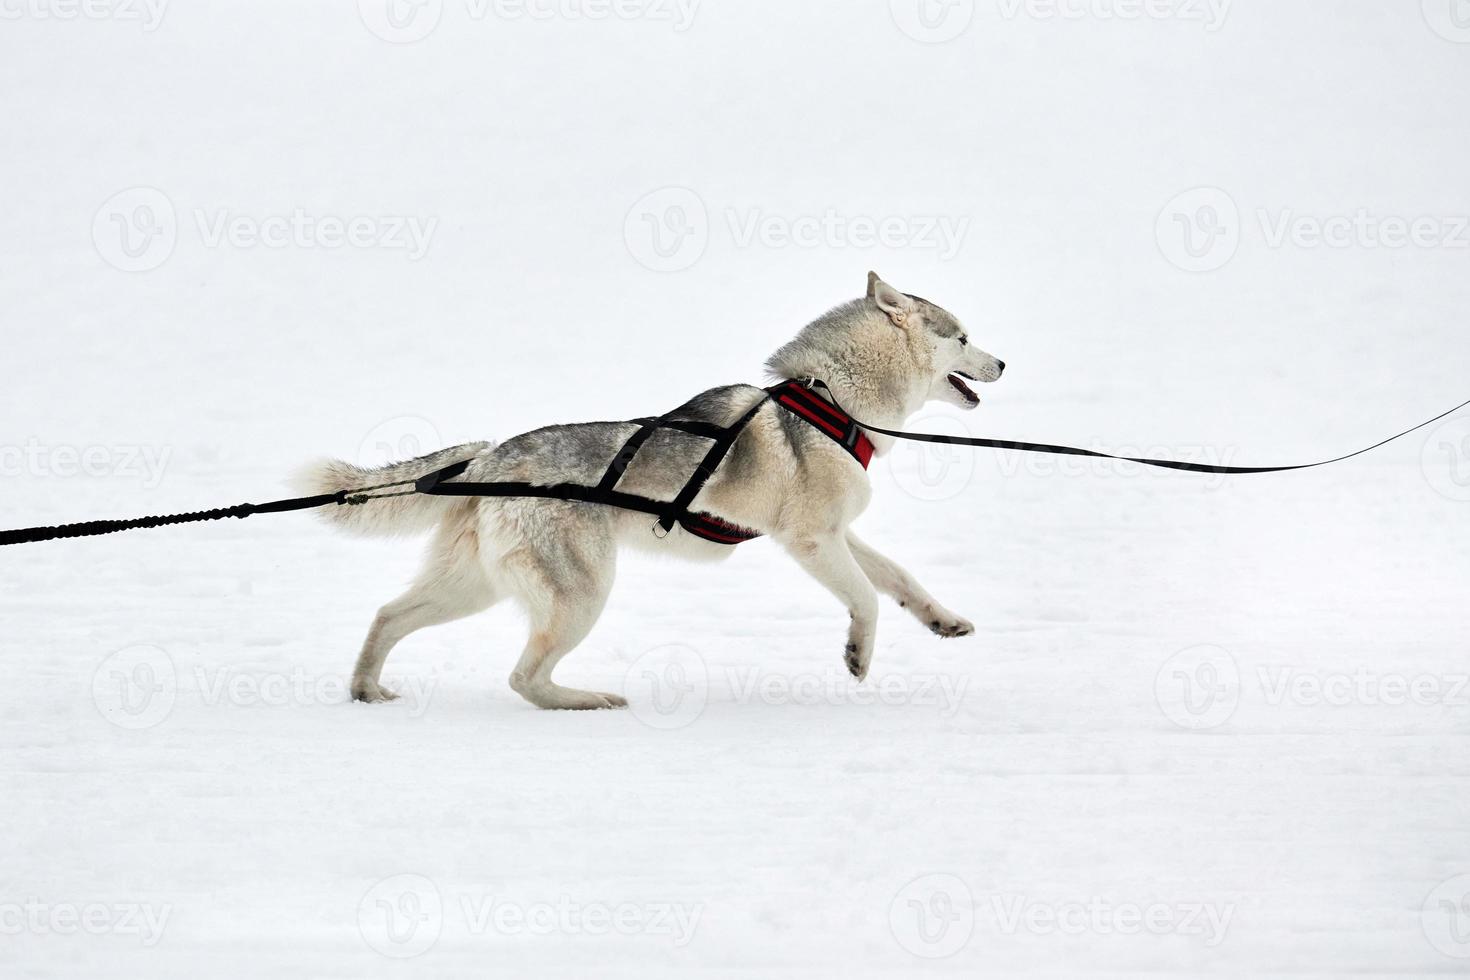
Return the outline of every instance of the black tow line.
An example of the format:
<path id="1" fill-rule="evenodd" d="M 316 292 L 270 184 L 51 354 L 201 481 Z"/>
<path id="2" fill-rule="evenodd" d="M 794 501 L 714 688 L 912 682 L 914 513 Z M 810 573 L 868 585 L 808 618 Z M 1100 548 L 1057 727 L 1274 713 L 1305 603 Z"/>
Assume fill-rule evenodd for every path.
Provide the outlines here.
<path id="1" fill-rule="evenodd" d="M 674 502 L 660 502 L 614 490 L 612 474 L 621 474 L 630 458 L 626 445 L 598 488 L 563 483 L 549 486 L 515 482 L 453 484 L 446 482 L 463 473 L 471 461 L 465 460 L 418 478 L 319 495 L 286 499 L 259 504 L 245 503 L 212 510 L 120 520 L 105 520 L 0 531 L 0 546 L 109 534 L 126 530 L 312 509 L 329 505 L 357 506 L 382 498 L 418 494 L 495 497 L 526 497 L 582 501 L 658 515 L 654 533 L 666 537 L 676 522 L 697 533 L 710 529 L 696 526 L 713 515 L 691 514 L 686 510 L 757 410 L 781 390 L 791 386 L 825 390 L 839 412 L 844 413 L 828 385 L 815 378 L 776 386 L 733 426 L 725 427 L 669 420 L 665 417 L 636 420 L 643 426 L 630 443 L 660 427 L 676 428 L 713 439 L 715 444 Z M 1445 418 L 1470 405 L 1468 400 L 1445 412 L 1357 452 L 1319 462 L 1271 467 L 1237 467 L 1122 456 L 1078 448 L 1037 443 L 907 432 L 879 427 L 848 416 L 854 425 L 871 432 L 901 440 L 1022 452 L 1102 458 L 1179 471 L 1233 475 L 1286 472 L 1325 466 L 1363 455 Z M 741 541 L 757 535 L 746 531 Z"/>

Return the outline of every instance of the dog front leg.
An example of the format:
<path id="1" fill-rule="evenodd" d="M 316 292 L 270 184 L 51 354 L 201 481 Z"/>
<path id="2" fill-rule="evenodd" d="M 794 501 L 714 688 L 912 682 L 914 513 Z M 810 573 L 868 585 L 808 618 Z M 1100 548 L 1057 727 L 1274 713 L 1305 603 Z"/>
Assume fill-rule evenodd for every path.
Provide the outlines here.
<path id="1" fill-rule="evenodd" d="M 974 633 L 973 624 L 942 606 L 904 569 L 863 542 L 849 531 L 846 540 L 852 554 L 866 576 L 880 592 L 893 598 L 933 632 L 944 638 L 964 636 Z"/>
<path id="2" fill-rule="evenodd" d="M 844 659 L 850 673 L 860 681 L 866 678 L 872 659 L 877 616 L 877 592 L 848 547 L 847 543 L 840 533 L 818 538 L 800 537 L 785 543 L 788 550 L 799 564 L 849 608 L 851 622 Z"/>

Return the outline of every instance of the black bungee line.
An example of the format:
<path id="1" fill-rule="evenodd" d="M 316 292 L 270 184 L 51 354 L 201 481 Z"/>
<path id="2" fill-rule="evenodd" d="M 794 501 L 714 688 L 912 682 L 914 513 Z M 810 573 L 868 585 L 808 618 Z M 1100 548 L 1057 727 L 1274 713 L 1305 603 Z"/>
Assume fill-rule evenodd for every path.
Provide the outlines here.
<path id="1" fill-rule="evenodd" d="M 1236 467 L 1165 460 L 1119 456 L 1097 451 L 1054 445 L 972 437 L 961 437 L 932 433 L 915 433 L 888 429 L 868 424 L 853 416 L 855 423 L 868 431 L 904 440 L 997 449 L 1011 451 L 1094 457 L 1182 471 L 1218 474 L 1251 474 L 1284 472 L 1315 468 L 1347 460 L 1365 454 L 1441 420 L 1470 405 L 1468 400 L 1445 412 L 1364 449 L 1332 459 L 1311 463 L 1269 467 Z M 835 406 L 844 411 L 828 385 L 818 379 L 807 379 L 804 383 L 809 387 L 827 391 Z"/>
<path id="2" fill-rule="evenodd" d="M 667 535 L 681 506 L 687 508 L 733 442 L 730 430 L 740 431 L 755 413 L 755 408 L 733 426 L 726 428 L 693 423 L 673 424 L 716 440 L 716 444 L 678 497 L 666 503 L 617 492 L 611 488 L 561 484 L 550 486 L 508 482 L 471 484 L 458 491 L 455 484 L 446 482 L 463 473 L 470 463 L 466 460 L 418 478 L 326 494 L 286 499 L 259 504 L 245 503 L 211 510 L 119 520 L 105 520 L 0 531 L 0 546 L 108 534 L 126 530 L 234 518 L 243 519 L 255 514 L 291 512 L 331 505 L 356 506 L 381 498 L 417 494 L 523 497 L 575 500 L 654 513 L 661 518 L 657 526 Z M 1101 458 L 1188 472 L 1234 475 L 1285 472 L 1326 466 L 1363 455 L 1450 416 L 1470 404 L 1470 399 L 1443 413 L 1366 448 L 1336 458 L 1311 463 L 1269 467 L 1236 467 L 1121 456 L 1091 450 L 1037 443 L 899 431 L 852 420 L 868 431 L 902 440 L 1013 451 Z M 829 386 L 819 379 L 804 379 L 803 384 L 826 391 L 836 407 L 843 412 Z"/>

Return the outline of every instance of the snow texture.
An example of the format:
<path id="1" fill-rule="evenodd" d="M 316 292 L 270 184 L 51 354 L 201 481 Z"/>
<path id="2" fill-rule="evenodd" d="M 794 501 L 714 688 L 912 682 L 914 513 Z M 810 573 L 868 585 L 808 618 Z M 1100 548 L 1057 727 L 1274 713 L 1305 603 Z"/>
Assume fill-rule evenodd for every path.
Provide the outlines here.
<path id="1" fill-rule="evenodd" d="M 633 709 L 585 714 L 537 712 L 506 687 L 525 627 L 509 607 L 410 637 L 388 663 L 395 704 L 349 704 L 344 683 L 369 620 L 414 572 L 421 543 L 339 537 L 306 515 L 279 515 L 5 549 L 0 558 L 5 706 L 0 729 L 0 976 L 10 977 L 959 976 L 1453 976 L 1470 964 L 1470 699 L 1465 587 L 1470 570 L 1470 416 L 1462 415 L 1353 462 L 1298 474 L 1223 478 L 935 447 L 902 449 L 873 467 L 874 502 L 857 529 L 979 628 L 977 637 L 942 642 L 886 602 L 872 676 L 861 688 L 842 672 L 845 612 L 766 540 L 711 568 L 627 557 L 606 616 L 558 671 L 564 683 L 627 693 Z M 506 0 L 16 3 L 3 4 L 0 307 L 4 362 L 0 527 L 172 512 L 284 497 L 291 472 L 324 453 L 367 464 L 554 422 L 643 416 L 716 384 L 761 380 L 761 361 L 809 318 L 862 290 L 867 270 L 948 307 L 1010 368 L 976 413 L 926 412 L 911 427 L 1261 466 L 1339 456 L 1468 397 L 1470 20 L 1464 3 L 1062 0 L 836 3 Z"/>

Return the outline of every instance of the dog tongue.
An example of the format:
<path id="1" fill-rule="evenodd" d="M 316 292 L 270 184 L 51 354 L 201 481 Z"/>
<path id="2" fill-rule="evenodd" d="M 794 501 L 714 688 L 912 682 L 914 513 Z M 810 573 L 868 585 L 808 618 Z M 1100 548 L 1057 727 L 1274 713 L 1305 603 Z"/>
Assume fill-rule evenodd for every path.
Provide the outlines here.
<path id="1" fill-rule="evenodd" d="M 976 403 L 980 401 L 979 396 L 956 374 L 950 374 L 947 379 L 952 385 L 964 395 L 966 399 L 972 403 Z"/>

